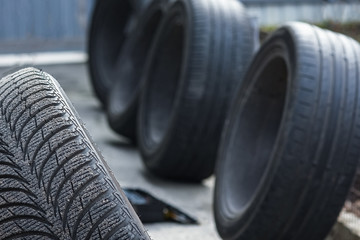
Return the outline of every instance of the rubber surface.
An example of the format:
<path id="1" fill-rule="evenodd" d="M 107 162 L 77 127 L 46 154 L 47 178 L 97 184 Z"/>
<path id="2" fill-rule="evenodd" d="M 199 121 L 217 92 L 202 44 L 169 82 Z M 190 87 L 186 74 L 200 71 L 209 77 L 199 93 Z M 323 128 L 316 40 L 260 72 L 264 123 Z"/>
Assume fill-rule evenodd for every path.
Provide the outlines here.
<path id="1" fill-rule="evenodd" d="M 107 109 L 107 116 L 110 127 L 116 132 L 128 138 L 133 142 L 136 142 L 136 122 L 140 92 L 143 84 L 141 80 L 142 75 L 148 54 L 161 20 L 168 6 L 169 0 L 154 0 L 149 5 L 142 13 L 136 25 L 124 44 L 124 50 L 119 58 L 119 73 L 116 79 L 114 79 L 114 85 L 110 91 L 110 94 Z"/>
<path id="2" fill-rule="evenodd" d="M 240 239 L 313 240 L 324 239 L 335 222 L 349 191 L 360 158 L 360 88 L 360 46 L 353 39 L 303 23 L 289 23 L 275 32 L 262 46 L 252 62 L 230 112 L 228 123 L 222 140 L 216 172 L 214 211 L 217 228 L 222 238 L 228 240 Z"/>
<path id="3" fill-rule="evenodd" d="M 126 39 L 128 32 L 131 30 L 137 19 L 137 15 L 139 11 L 136 7 L 139 7 L 139 1 L 129 0 L 97 0 L 95 4 L 91 19 L 88 40 L 87 53 L 88 51 L 88 65 L 91 82 L 94 92 L 102 104 L 106 107 L 107 103 L 107 99 L 113 82 L 118 76 L 118 59 L 123 49 L 123 45 Z"/>
<path id="4" fill-rule="evenodd" d="M 176 180 L 193 181 L 199 181 L 210 176 L 213 172 L 220 136 L 228 106 L 235 88 L 241 81 L 244 70 L 254 51 L 254 42 L 250 22 L 241 3 L 237 1 L 197 0 L 180 0 L 175 2 L 166 15 L 157 34 L 145 73 L 145 85 L 140 102 L 138 133 L 138 143 L 145 164 L 150 171 L 159 176 Z"/>
<path id="5" fill-rule="evenodd" d="M 54 78 L 42 71 L 32 68 L 27 68 L 4 77 L 0 82 L 0 213 L 0 239 L 149 239 L 139 220 L 106 164 L 93 145 L 87 133 L 66 96 Z"/>

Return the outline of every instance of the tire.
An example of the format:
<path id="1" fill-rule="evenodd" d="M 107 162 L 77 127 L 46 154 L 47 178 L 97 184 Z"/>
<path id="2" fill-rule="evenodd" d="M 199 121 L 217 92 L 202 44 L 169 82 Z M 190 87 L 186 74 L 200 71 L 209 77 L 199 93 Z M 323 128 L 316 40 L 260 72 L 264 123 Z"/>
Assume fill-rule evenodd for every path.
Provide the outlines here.
<path id="1" fill-rule="evenodd" d="M 32 68 L 26 68 L 3 78 L 0 83 L 0 180 L 0 239 L 123 239 L 149 239 L 144 230 L 141 223 L 108 167 L 98 152 L 94 147 L 92 142 L 68 99 L 54 78 L 42 71 Z"/>
<path id="2" fill-rule="evenodd" d="M 359 108 L 360 66 L 360 45 L 350 38 L 303 23 L 290 23 L 274 32 L 263 45 L 253 60 L 244 78 L 243 84 L 237 93 L 228 118 L 221 144 L 216 172 L 214 210 L 217 229 L 222 238 L 228 240 L 242 239 L 311 240 L 324 239 L 336 220 L 345 200 L 354 177 L 360 155 L 360 116 Z"/>
<path id="3" fill-rule="evenodd" d="M 135 9 L 137 9 L 138 12 L 141 12 L 140 16 L 144 10 L 145 9 L 146 9 L 149 4 L 154 1 L 157 1 L 155 0 L 132 0 L 132 3 Z"/>
<path id="4" fill-rule="evenodd" d="M 107 110 L 108 123 L 113 130 L 119 134 L 129 138 L 132 142 L 136 142 L 136 122 L 138 107 L 139 97 L 142 85 L 141 78 L 148 53 L 161 20 L 166 11 L 168 0 L 154 0 L 143 13 L 132 33 L 129 36 L 124 46 L 124 50 L 119 61 L 119 73 L 110 92 Z"/>
<path id="5" fill-rule="evenodd" d="M 213 173 L 219 140 L 228 106 L 235 88 L 241 80 L 245 68 L 254 51 L 253 38 L 250 22 L 241 3 L 237 1 L 197 0 L 179 0 L 174 3 L 163 20 L 153 45 L 144 76 L 146 77 L 140 105 L 138 124 L 138 142 L 144 163 L 151 172 L 161 177 L 184 181 L 200 181 L 208 177 Z"/>
<path id="6" fill-rule="evenodd" d="M 138 9 L 140 1 L 128 0 L 97 0 L 95 4 L 91 19 L 88 41 L 88 65 L 91 83 L 93 87 L 94 92 L 105 108 L 107 104 L 107 99 L 114 80 L 118 75 L 118 58 L 122 51 L 127 34 L 135 23 L 138 15 Z"/>

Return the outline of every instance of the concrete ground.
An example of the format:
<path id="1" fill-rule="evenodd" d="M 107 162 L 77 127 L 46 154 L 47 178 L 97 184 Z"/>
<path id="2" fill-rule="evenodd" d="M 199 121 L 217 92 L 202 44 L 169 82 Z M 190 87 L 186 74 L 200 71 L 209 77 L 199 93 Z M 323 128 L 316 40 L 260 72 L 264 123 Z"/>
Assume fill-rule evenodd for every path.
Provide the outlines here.
<path id="1" fill-rule="evenodd" d="M 98 147 L 114 173 L 121 186 L 126 187 L 140 188 L 147 191 L 153 195 L 181 209 L 195 217 L 200 221 L 200 225 L 182 225 L 174 223 L 169 223 L 149 224 L 145 226 L 152 238 L 158 240 L 186 240 L 184 239 L 211 240 L 220 239 L 215 228 L 212 212 L 212 204 L 214 179 L 210 178 L 201 184 L 183 184 L 164 181 L 148 174 L 142 163 L 140 155 L 136 148 L 126 143 L 126 141 L 112 131 L 108 126 L 106 118 L 100 104 L 92 92 L 87 69 L 85 64 L 71 64 L 67 65 L 59 65 L 39 66 L 42 70 L 51 74 L 57 79 L 73 103 Z M 9 68 L 0 68 L 0 76 L 4 75 L 4 72 L 9 71 Z"/>

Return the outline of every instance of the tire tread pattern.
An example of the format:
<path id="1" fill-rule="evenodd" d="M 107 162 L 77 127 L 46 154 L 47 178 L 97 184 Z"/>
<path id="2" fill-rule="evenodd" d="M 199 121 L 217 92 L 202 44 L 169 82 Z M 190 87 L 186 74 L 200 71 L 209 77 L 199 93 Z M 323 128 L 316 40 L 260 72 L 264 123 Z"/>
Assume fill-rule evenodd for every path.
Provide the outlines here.
<path id="1" fill-rule="evenodd" d="M 358 108 L 360 104 L 359 87 L 360 76 L 359 69 L 360 46 L 354 40 L 342 35 L 307 24 L 301 23 L 291 23 L 280 30 L 289 32 L 295 44 L 297 70 L 294 74 L 296 81 L 292 84 L 291 95 L 289 101 L 293 106 L 284 118 L 287 124 L 283 130 L 287 135 L 284 144 L 278 143 L 279 148 L 277 154 L 281 157 L 275 174 L 268 189 L 261 204 L 253 214 L 248 226 L 234 239 L 275 239 L 280 240 L 289 239 L 294 240 L 307 239 L 311 240 L 324 239 L 334 223 L 345 201 L 359 162 L 360 152 L 360 117 Z"/>
<path id="2" fill-rule="evenodd" d="M 113 183 L 82 125 L 56 81 L 48 74 L 40 70 L 32 68 L 26 68 L 3 78 L 0 83 L 0 157 L 0 181 L 0 226 L 1 232 L 0 239 L 11 239 L 22 238 L 41 239 L 45 237 L 49 239 L 148 239 L 138 218 L 134 216 L 133 210 Z"/>
<path id="3" fill-rule="evenodd" d="M 240 84 L 246 68 L 254 52 L 254 43 L 250 20 L 244 8 L 240 2 L 233 0 L 226 1 L 206 0 L 184 0 L 174 3 L 184 5 L 187 12 L 183 13 L 190 28 L 187 33 L 189 39 L 186 43 L 186 52 L 181 80 L 182 88 L 175 101 L 178 103 L 174 111 L 174 117 L 166 134 L 163 141 L 156 148 L 155 154 L 147 145 L 143 137 L 147 127 L 142 121 L 146 116 L 140 108 L 139 141 L 140 149 L 145 165 L 154 173 L 162 177 L 186 181 L 200 181 L 212 175 L 214 170 L 218 147 L 227 112 L 236 88 Z M 143 96 L 148 95 L 145 85 Z M 146 105 L 143 99 L 140 105 Z"/>

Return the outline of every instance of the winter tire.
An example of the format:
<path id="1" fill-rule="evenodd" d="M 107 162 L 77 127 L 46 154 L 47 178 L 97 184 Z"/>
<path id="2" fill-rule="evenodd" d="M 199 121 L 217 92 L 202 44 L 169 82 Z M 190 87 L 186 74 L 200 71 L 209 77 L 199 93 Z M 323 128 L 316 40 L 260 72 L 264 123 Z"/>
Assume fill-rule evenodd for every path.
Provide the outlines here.
<path id="1" fill-rule="evenodd" d="M 360 45 L 350 38 L 303 23 L 289 23 L 275 32 L 263 45 L 253 60 L 244 78 L 243 84 L 238 92 L 232 105 L 220 148 L 216 176 L 214 212 L 217 228 L 222 238 L 228 240 L 242 239 L 253 240 L 257 239 L 298 240 L 302 239 L 313 240 L 324 239 L 335 222 L 345 200 L 354 177 L 360 155 L 360 64 Z"/>
<path id="2" fill-rule="evenodd" d="M 254 51 L 254 44 L 250 21 L 241 3 L 234 0 L 225 1 L 209 0 L 178 0 L 170 8 L 161 25 L 155 40 L 144 76 L 146 77 L 139 110 L 139 126 L 138 143 L 145 164 L 149 170 L 159 176 L 176 180 L 189 181 L 199 181 L 210 176 L 213 172 L 220 136 L 229 102 L 236 87 L 241 80 L 245 68 Z"/>
<path id="3" fill-rule="evenodd" d="M 139 97 L 142 84 L 140 80 L 143 72 L 148 53 L 161 20 L 166 10 L 168 4 L 168 0 L 154 0 L 144 12 L 139 20 L 137 25 L 127 39 L 126 43 L 124 45 L 124 50 L 119 61 L 119 73 L 117 77 L 114 81 L 114 85 L 110 93 L 107 110 L 108 122 L 112 129 L 116 132 L 126 137 L 135 142 L 136 136 L 136 119 Z"/>
<path id="4" fill-rule="evenodd" d="M 55 79 L 45 72 L 32 68 L 26 68 L 3 78 L 0 83 L 0 191 L 0 239 L 149 239 L 139 220 L 106 164 L 96 149 L 79 119 L 77 114 Z"/>

